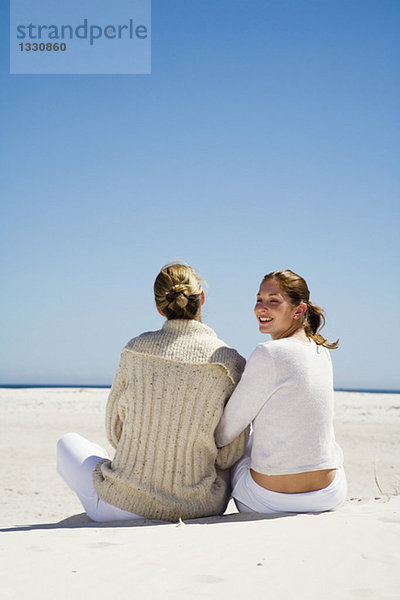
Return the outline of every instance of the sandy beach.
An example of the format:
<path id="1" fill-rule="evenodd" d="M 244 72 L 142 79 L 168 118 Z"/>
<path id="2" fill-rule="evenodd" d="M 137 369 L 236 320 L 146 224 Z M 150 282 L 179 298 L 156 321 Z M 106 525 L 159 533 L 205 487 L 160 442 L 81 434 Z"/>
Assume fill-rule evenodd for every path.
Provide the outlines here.
<path id="1" fill-rule="evenodd" d="M 90 521 L 76 498 L 55 472 L 55 444 L 63 433 L 75 431 L 111 450 L 104 433 L 104 411 L 108 389 L 11 389 L 1 388 L 0 392 L 2 471 L 1 514 L 2 598 L 61 599 L 82 595 L 87 598 L 197 598 L 240 599 L 245 593 L 281 599 L 399 599 L 400 593 L 400 394 L 336 392 L 336 437 L 343 449 L 349 488 L 348 499 L 342 508 L 332 513 L 287 516 L 239 515 L 231 501 L 224 516 L 169 524 L 146 520 L 135 522 L 97 524 Z"/>

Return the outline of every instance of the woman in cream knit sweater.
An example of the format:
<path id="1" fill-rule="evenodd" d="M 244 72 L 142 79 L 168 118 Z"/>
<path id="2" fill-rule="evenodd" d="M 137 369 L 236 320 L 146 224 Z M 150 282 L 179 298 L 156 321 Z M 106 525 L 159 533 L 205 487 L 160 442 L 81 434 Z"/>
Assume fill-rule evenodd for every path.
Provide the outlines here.
<path id="1" fill-rule="evenodd" d="M 65 434 L 58 443 L 58 472 L 80 499 L 88 515 L 95 521 L 123 520 L 141 517 L 173 521 L 224 513 L 230 494 L 228 469 L 243 455 L 248 437 L 247 429 L 228 445 L 217 450 L 214 433 L 227 401 L 240 378 L 245 362 L 237 352 L 219 340 L 213 330 L 201 322 L 201 308 L 204 302 L 204 294 L 197 274 L 187 265 L 175 264 L 163 267 L 153 284 L 157 309 L 167 319 L 161 330 L 145 333 L 131 340 L 123 349 L 108 401 L 106 412 L 106 426 L 108 438 L 116 453 L 111 461 L 104 450 L 75 433 Z"/>

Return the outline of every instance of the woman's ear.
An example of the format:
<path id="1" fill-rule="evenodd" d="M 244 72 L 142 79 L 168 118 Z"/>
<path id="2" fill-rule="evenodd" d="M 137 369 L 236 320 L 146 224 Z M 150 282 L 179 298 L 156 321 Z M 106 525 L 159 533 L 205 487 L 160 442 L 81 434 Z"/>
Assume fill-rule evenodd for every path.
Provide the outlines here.
<path id="1" fill-rule="evenodd" d="M 204 305 L 205 301 L 205 294 L 203 290 L 201 292 L 201 305 Z"/>
<path id="2" fill-rule="evenodd" d="M 293 317 L 293 318 L 297 320 L 302 319 L 307 309 L 307 304 L 303 302 L 296 307 Z"/>

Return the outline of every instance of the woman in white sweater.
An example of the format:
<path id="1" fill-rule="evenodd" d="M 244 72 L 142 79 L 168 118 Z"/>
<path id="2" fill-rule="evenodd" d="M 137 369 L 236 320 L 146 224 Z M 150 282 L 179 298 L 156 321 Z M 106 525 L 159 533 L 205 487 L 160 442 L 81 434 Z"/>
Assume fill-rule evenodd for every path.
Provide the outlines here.
<path id="1" fill-rule="evenodd" d="M 245 456 L 234 466 L 232 480 L 233 494 L 239 511 L 267 513 L 290 512 L 318 512 L 334 509 L 345 500 L 347 490 L 342 451 L 336 442 L 333 427 L 333 410 L 334 400 L 332 366 L 328 349 L 337 348 L 338 342 L 331 343 L 317 332 L 325 322 L 322 309 L 311 302 L 308 287 L 303 278 L 288 269 L 267 274 L 261 283 L 254 310 L 261 333 L 270 334 L 272 341 L 259 344 L 249 359 L 240 382 L 226 406 L 216 433 L 217 446 L 222 446 L 229 443 L 252 422 L 253 432 Z"/>
<path id="2" fill-rule="evenodd" d="M 201 314 L 204 296 L 198 275 L 189 267 L 180 263 L 165 266 L 156 278 L 154 289 L 157 310 L 167 319 L 161 330 L 145 333 L 131 340 L 123 350 L 108 400 L 106 412 L 106 428 L 109 441 L 116 451 L 112 461 L 103 449 L 75 433 L 66 434 L 58 443 L 58 472 L 80 499 L 88 515 L 95 521 L 126 520 L 143 517 L 172 521 L 224 513 L 230 495 L 229 468 L 244 454 L 249 431 L 245 428 L 220 450 L 216 447 L 214 435 L 224 407 L 243 371 L 245 361 L 236 351 L 217 338 L 213 330 L 202 323 Z"/>

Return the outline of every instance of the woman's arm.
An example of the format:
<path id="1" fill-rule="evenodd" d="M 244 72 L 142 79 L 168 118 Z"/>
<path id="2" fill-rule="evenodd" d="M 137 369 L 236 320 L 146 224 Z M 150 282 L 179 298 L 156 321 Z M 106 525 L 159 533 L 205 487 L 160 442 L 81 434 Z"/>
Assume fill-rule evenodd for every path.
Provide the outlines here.
<path id="1" fill-rule="evenodd" d="M 240 433 L 240 435 L 229 444 L 222 447 L 218 449 L 216 461 L 216 466 L 223 470 L 228 469 L 234 465 L 243 455 L 245 451 L 247 445 L 249 434 L 250 427 L 248 426 L 245 430 Z"/>
<path id="2" fill-rule="evenodd" d="M 268 350 L 265 345 L 259 344 L 252 354 L 247 363 L 241 379 L 225 407 L 223 415 L 215 433 L 216 446 L 221 447 L 231 443 L 254 419 L 274 391 L 276 376 L 273 360 Z"/>
<path id="3" fill-rule="evenodd" d="M 108 398 L 106 410 L 106 431 L 108 439 L 111 445 L 116 448 L 119 442 L 121 436 L 124 417 L 125 409 L 121 401 L 121 396 L 126 386 L 127 380 L 127 361 L 126 352 L 123 351 L 120 358 L 119 364 L 114 377 L 111 390 Z"/>

